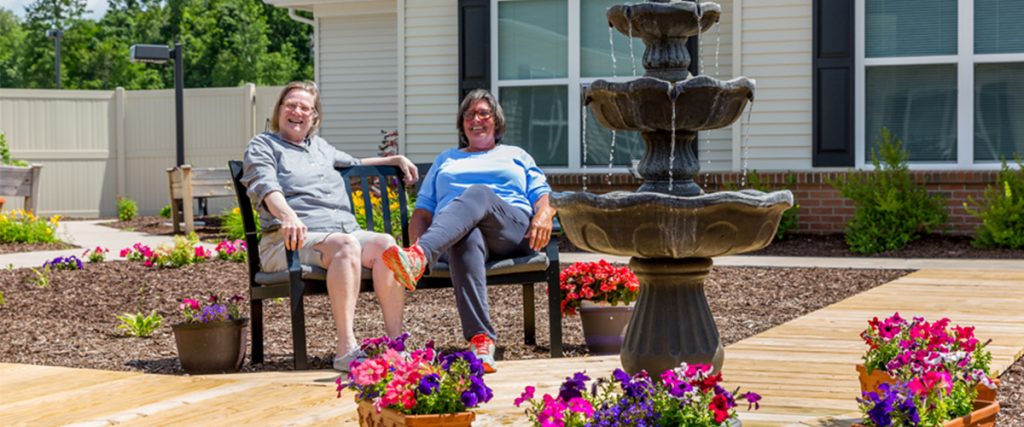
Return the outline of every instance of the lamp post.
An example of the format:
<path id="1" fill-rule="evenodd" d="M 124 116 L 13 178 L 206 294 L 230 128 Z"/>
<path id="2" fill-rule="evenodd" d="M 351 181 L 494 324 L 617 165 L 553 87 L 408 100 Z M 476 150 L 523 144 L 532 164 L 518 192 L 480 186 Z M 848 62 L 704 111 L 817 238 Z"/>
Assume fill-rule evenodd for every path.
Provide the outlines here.
<path id="1" fill-rule="evenodd" d="M 63 35 L 63 30 L 58 28 L 54 28 L 46 31 L 46 36 L 54 39 L 55 47 L 55 80 L 57 89 L 61 89 L 61 42 Z"/>
<path id="2" fill-rule="evenodd" d="M 176 42 L 172 49 L 165 45 L 136 44 L 130 47 L 130 59 L 134 62 L 163 63 L 170 59 L 174 59 L 175 112 L 176 120 L 176 165 L 180 166 L 185 164 L 184 153 L 183 97 L 184 76 L 183 65 L 183 49 L 180 42 Z"/>

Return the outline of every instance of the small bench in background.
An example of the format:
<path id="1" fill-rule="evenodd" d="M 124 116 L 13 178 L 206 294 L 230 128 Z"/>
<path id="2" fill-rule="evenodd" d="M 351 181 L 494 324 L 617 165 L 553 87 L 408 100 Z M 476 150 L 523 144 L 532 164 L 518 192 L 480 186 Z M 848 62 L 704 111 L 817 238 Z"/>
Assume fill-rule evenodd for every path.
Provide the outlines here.
<path id="1" fill-rule="evenodd" d="M 37 214 L 39 187 L 39 176 L 43 165 L 33 164 L 28 167 L 4 166 L 0 166 L 0 196 L 7 196 L 24 197 L 24 210 Z"/>
<path id="2" fill-rule="evenodd" d="M 183 212 L 185 227 L 185 233 L 191 233 L 194 229 L 193 199 L 198 199 L 202 205 L 207 197 L 227 197 L 234 198 L 235 194 L 230 173 L 227 168 L 192 168 L 189 164 L 167 169 L 170 194 L 172 218 L 174 233 L 179 233 Z"/>

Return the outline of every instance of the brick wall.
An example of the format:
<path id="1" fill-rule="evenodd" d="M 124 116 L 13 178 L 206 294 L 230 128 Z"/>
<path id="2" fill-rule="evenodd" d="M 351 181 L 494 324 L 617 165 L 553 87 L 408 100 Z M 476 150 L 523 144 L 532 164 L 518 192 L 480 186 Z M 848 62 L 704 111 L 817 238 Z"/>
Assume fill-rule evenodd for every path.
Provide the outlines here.
<path id="1" fill-rule="evenodd" d="M 825 234 L 830 233 L 841 233 L 853 214 L 853 205 L 851 201 L 843 198 L 826 182 L 846 175 L 846 172 L 774 172 L 758 174 L 761 182 L 773 189 L 785 188 L 788 174 L 796 177 L 796 184 L 790 189 L 793 193 L 795 202 L 800 206 L 798 232 Z M 997 171 L 916 171 L 912 174 L 919 183 L 923 183 L 929 192 L 944 195 L 949 209 L 948 230 L 952 234 L 971 235 L 979 223 L 977 219 L 966 212 L 963 205 L 969 195 L 980 200 L 986 187 L 996 182 Z M 603 193 L 617 190 L 634 191 L 642 182 L 628 174 L 619 173 L 609 176 L 605 174 L 586 174 L 588 191 L 594 193 Z M 737 184 L 742 178 L 741 173 L 702 173 L 694 180 L 708 192 L 721 191 L 724 183 Z M 555 191 L 581 191 L 584 176 L 580 174 L 549 174 L 548 179 Z"/>

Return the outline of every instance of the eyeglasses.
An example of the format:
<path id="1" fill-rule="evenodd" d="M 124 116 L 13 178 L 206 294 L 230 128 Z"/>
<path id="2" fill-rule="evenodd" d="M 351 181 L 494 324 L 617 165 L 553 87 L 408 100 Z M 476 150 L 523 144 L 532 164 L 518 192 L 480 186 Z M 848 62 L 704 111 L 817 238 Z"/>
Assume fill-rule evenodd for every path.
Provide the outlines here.
<path id="1" fill-rule="evenodd" d="M 475 111 L 465 111 L 461 116 L 466 120 L 470 120 L 474 118 L 474 117 L 482 120 L 486 120 L 491 119 L 494 115 L 492 111 L 484 110 L 477 110 Z"/>
<path id="2" fill-rule="evenodd" d="M 283 107 L 289 110 L 294 111 L 305 114 L 315 113 L 314 107 L 307 104 L 295 102 L 282 103 Z"/>

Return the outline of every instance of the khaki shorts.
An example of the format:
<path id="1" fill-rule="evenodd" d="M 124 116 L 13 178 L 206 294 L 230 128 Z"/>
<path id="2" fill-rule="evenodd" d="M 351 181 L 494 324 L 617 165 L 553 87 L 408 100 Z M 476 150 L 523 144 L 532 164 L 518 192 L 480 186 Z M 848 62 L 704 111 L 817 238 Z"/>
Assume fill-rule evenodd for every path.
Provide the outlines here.
<path id="1" fill-rule="evenodd" d="M 263 235 L 260 241 L 260 256 L 263 272 L 272 272 L 283 271 L 287 269 L 286 251 L 283 239 L 283 234 L 279 231 L 274 231 Z M 299 251 L 300 262 L 304 264 L 325 268 L 322 264 L 322 254 L 313 247 L 324 241 L 328 236 L 339 232 L 307 232 L 303 246 Z M 350 233 L 363 247 L 377 233 L 361 230 L 357 230 Z"/>

